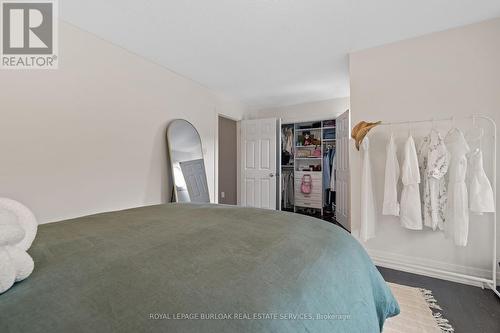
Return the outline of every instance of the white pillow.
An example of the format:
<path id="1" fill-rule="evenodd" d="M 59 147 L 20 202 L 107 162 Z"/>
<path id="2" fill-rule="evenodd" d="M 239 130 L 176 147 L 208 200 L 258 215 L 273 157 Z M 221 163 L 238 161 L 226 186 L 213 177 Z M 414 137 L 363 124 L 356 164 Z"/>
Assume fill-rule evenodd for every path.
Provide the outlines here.
<path id="1" fill-rule="evenodd" d="M 0 247 L 10 246 L 11 245 L 20 243 L 25 237 L 25 232 L 23 228 L 14 220 L 10 219 L 4 219 L 0 217 Z"/>
<path id="2" fill-rule="evenodd" d="M 27 207 L 20 203 L 14 200 L 6 198 L 0 198 L 0 211 L 6 211 L 11 214 L 15 217 L 16 221 L 24 230 L 25 235 L 18 243 L 12 244 L 26 251 L 29 249 L 35 237 L 37 232 L 37 228 L 38 224 L 34 215 Z"/>

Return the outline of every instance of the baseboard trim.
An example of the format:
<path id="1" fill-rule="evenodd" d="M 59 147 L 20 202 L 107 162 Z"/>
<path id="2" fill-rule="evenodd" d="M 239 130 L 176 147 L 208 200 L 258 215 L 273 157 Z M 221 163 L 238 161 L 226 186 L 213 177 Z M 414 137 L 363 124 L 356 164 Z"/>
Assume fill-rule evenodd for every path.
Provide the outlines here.
<path id="1" fill-rule="evenodd" d="M 480 287 L 486 287 L 483 283 L 468 279 L 455 276 L 442 271 L 438 272 L 434 270 L 449 270 L 453 272 L 491 279 L 491 271 L 475 268 L 456 265 L 418 258 L 399 255 L 367 249 L 368 252 L 374 263 L 378 266 L 382 267 L 406 272 L 444 280 Z M 497 281 L 500 281 L 500 272 L 497 271 Z"/>

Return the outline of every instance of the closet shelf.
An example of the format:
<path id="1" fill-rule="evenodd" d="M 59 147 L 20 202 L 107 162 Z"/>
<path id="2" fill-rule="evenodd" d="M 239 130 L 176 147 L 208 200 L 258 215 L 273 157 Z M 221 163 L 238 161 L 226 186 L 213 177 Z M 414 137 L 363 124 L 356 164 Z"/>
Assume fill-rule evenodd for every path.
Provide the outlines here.
<path id="1" fill-rule="evenodd" d="M 320 145 L 301 145 L 303 146 L 299 145 L 296 145 L 295 148 L 315 148 L 319 146 Z"/>

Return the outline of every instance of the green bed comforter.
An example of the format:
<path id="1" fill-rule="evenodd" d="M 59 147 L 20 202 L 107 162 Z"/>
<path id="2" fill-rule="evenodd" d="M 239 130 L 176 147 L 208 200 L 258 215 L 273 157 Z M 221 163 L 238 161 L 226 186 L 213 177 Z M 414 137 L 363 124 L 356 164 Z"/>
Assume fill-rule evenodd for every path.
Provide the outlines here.
<path id="1" fill-rule="evenodd" d="M 100 214 L 40 226 L 36 240 L 29 251 L 35 262 L 35 269 L 32 275 L 0 296 L 0 332 L 72 332 L 323 332 L 379 332 L 386 318 L 397 314 L 399 310 L 397 303 L 383 279 L 360 244 L 342 229 L 330 223 L 301 215 L 274 211 L 216 205 L 167 204 Z"/>

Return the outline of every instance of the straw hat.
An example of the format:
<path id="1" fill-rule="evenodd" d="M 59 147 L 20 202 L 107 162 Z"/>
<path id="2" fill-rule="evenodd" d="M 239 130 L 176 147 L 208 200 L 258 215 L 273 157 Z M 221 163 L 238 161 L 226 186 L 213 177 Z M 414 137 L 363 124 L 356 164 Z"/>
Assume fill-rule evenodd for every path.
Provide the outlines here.
<path id="1" fill-rule="evenodd" d="M 363 139 L 370 130 L 381 123 L 381 121 L 373 122 L 369 122 L 361 121 L 353 127 L 351 134 L 351 137 L 356 141 L 355 146 L 359 152 L 359 148 L 360 144 L 363 140 Z"/>

